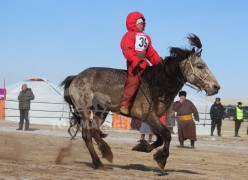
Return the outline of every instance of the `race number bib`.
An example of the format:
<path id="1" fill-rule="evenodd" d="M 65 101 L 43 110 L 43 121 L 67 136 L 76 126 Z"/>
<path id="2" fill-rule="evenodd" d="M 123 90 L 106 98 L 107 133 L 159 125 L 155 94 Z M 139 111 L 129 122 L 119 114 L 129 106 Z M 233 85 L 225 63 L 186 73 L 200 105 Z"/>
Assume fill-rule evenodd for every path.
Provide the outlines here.
<path id="1" fill-rule="evenodd" d="M 136 35 L 135 50 L 140 51 L 145 51 L 147 48 L 149 44 L 148 40 L 147 39 L 145 34 L 138 34 Z"/>

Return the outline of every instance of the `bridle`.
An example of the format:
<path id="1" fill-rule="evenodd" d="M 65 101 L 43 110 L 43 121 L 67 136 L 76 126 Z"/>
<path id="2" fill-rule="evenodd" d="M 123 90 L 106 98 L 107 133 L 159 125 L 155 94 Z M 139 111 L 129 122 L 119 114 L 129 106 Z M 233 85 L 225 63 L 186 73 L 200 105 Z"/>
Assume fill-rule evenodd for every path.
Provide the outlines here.
<path id="1" fill-rule="evenodd" d="M 191 55 L 186 61 L 185 64 L 185 68 L 186 66 L 186 65 L 188 62 L 191 69 L 193 71 L 187 74 L 187 76 L 188 76 L 192 75 L 191 74 L 195 76 L 200 80 L 203 82 L 203 86 L 204 88 L 199 88 L 197 89 L 192 86 L 188 84 L 184 84 L 190 87 L 199 91 L 204 90 L 205 88 L 207 83 L 206 81 L 207 77 L 208 77 L 212 74 L 210 73 L 209 73 L 204 77 L 199 76 L 195 71 L 195 70 L 191 61 L 192 57 Z M 193 57 L 195 57 L 194 55 Z"/>

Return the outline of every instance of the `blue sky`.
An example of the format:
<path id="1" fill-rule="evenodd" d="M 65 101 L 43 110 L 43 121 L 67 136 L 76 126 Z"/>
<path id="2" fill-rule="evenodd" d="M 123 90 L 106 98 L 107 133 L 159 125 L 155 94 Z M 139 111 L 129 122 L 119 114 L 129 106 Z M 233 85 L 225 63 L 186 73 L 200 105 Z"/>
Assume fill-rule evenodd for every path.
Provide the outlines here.
<path id="1" fill-rule="evenodd" d="M 183 47 L 187 47 L 188 43 L 185 38 L 188 33 L 193 33 L 199 36 L 203 45 L 203 50 L 202 57 L 218 80 L 222 88 L 217 96 L 222 97 L 247 97 L 248 84 L 247 82 L 248 60 L 247 56 L 248 48 L 247 44 L 248 40 L 248 10 L 247 12 L 248 2 L 244 0 L 235 1 L 231 0 L 211 0 L 207 1 L 191 0 L 186 1 L 182 0 L 175 1 L 161 0 L 146 1 L 116 0 L 92 0 L 88 1 L 80 0 L 7 0 L 0 0 L 0 60 L 1 64 L 0 77 L 0 87 L 5 77 L 7 85 L 12 84 L 30 77 L 38 76 L 43 77 L 58 84 L 68 75 L 77 74 L 86 68 L 94 66 L 101 67 L 126 68 L 126 64 L 120 48 L 120 41 L 126 30 L 125 22 L 127 14 L 133 11 L 139 11 L 145 15 L 147 21 L 146 32 L 152 39 L 154 47 L 162 57 L 169 56 L 168 47 L 172 46 Z"/>

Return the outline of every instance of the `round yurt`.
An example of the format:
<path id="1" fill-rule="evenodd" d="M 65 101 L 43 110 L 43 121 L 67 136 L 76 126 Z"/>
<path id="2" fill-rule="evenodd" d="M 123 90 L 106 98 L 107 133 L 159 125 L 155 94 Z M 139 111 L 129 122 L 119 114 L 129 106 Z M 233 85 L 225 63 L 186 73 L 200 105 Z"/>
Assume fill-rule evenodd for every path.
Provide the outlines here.
<path id="1" fill-rule="evenodd" d="M 5 114 L 5 120 L 19 122 L 18 96 L 21 90 L 22 85 L 25 84 L 32 90 L 35 97 L 35 99 L 31 101 L 31 106 L 29 114 L 30 118 L 30 123 L 33 124 L 59 125 L 68 125 L 69 119 L 69 108 L 63 97 L 63 89 L 57 85 L 43 78 L 36 77 L 34 78 L 29 78 L 25 80 L 6 87 L 6 91 Z"/>

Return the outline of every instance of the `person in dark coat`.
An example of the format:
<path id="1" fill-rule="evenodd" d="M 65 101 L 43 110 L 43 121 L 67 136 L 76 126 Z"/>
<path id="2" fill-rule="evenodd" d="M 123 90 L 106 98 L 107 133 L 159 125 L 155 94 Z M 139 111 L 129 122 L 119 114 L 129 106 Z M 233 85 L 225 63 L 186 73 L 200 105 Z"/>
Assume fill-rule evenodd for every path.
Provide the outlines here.
<path id="1" fill-rule="evenodd" d="M 186 99 L 186 93 L 185 91 L 181 91 L 180 90 L 179 95 L 180 100 L 175 102 L 172 107 L 173 110 L 177 113 L 178 125 L 178 136 L 180 144 L 180 147 L 184 147 L 184 140 L 189 139 L 190 139 L 191 143 L 191 148 L 194 148 L 194 144 L 196 140 L 196 128 L 195 123 L 193 119 L 192 114 L 194 115 L 194 119 L 197 121 L 199 121 L 199 115 L 197 110 L 195 106 L 190 100 Z"/>
<path id="2" fill-rule="evenodd" d="M 212 121 L 211 122 L 211 136 L 213 136 L 213 133 L 215 129 L 215 128 L 217 124 L 217 132 L 218 136 L 221 136 L 221 129 L 222 123 L 222 119 L 224 119 L 224 115 L 225 111 L 224 106 L 221 104 L 220 99 L 221 98 L 216 98 L 216 99 L 215 103 L 211 106 L 210 112 L 210 116 Z"/>
<path id="3" fill-rule="evenodd" d="M 28 130 L 29 128 L 29 112 L 30 108 L 31 100 L 34 100 L 34 95 L 31 89 L 29 88 L 27 88 L 27 84 L 23 84 L 22 86 L 22 90 L 19 95 L 18 97 L 19 103 L 20 117 L 19 128 L 16 130 L 23 130 L 23 129 L 24 119 L 25 121 L 25 130 Z"/>

